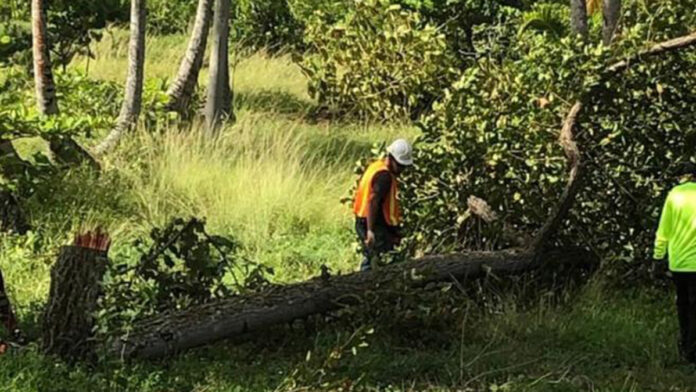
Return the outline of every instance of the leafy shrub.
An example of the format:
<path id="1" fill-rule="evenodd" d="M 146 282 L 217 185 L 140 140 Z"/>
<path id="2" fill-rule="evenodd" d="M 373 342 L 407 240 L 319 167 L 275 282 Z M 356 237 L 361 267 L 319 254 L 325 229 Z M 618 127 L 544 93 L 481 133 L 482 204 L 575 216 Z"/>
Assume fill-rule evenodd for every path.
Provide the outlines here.
<path id="1" fill-rule="evenodd" d="M 480 0 L 397 0 L 393 3 L 399 4 L 403 7 L 420 13 L 425 21 L 437 27 L 445 37 L 449 49 L 458 59 L 463 60 L 471 57 L 474 50 L 473 31 L 475 26 L 485 23 L 491 23 L 506 15 L 505 8 L 498 1 Z"/>
<path id="2" fill-rule="evenodd" d="M 118 111 L 119 104 L 116 98 L 121 87 L 114 83 L 91 80 L 81 73 L 64 73 L 60 72 L 56 74 L 57 93 L 61 112 L 55 116 L 42 116 L 31 104 L 34 100 L 33 84 L 21 70 L 9 68 L 2 70 L 7 72 L 7 77 L 0 90 L 0 113 L 9 121 L 13 118 L 14 126 L 8 128 L 9 135 L 1 135 L 10 140 L 16 137 L 30 137 L 41 136 L 47 133 L 53 133 L 72 136 L 89 136 L 93 131 L 109 128 L 115 115 Z"/>
<path id="3" fill-rule="evenodd" d="M 349 2 L 341 0 L 288 0 L 288 6 L 296 20 L 303 26 L 308 26 L 317 15 L 321 15 L 322 20 L 327 24 L 333 24 L 343 19 L 353 8 L 353 2 Z"/>
<path id="4" fill-rule="evenodd" d="M 532 9 L 522 15 L 522 23 L 520 29 L 521 31 L 530 30 L 547 33 L 557 38 L 560 38 L 568 35 L 569 29 L 570 12 L 568 7 L 564 5 L 552 3 L 538 3 L 533 6 Z"/>
<path id="5" fill-rule="evenodd" d="M 267 48 L 272 53 L 285 48 L 296 47 L 302 43 L 302 26 L 294 16 L 291 11 L 287 0 L 236 0 L 231 23 L 235 39 L 243 46 L 253 49 Z"/>
<path id="6" fill-rule="evenodd" d="M 29 64 L 31 61 L 31 54 L 28 49 L 31 47 L 32 41 L 31 28 L 28 23 L 20 23 L 13 21 L 7 22 L 0 22 L 0 67 L 3 64 Z"/>
<path id="7" fill-rule="evenodd" d="M 622 41 L 611 51 L 600 46 L 585 46 L 568 38 L 560 40 L 525 31 L 515 40 L 507 38 L 513 45 L 478 62 L 478 66 L 465 70 L 422 124 L 423 135 L 417 150 L 418 165 L 407 180 L 406 203 L 414 233 L 410 241 L 424 251 L 470 248 L 497 249 L 522 243 L 536 231 L 558 199 L 566 178 L 566 161 L 556 139 L 563 119 L 573 101 L 597 83 L 604 67 L 626 54 L 640 50 L 648 38 L 661 39 L 673 32 L 674 25 L 660 32 L 646 29 L 646 25 L 640 23 L 624 30 Z M 560 243 L 586 246 L 611 260 L 640 261 L 648 258 L 660 208 L 667 190 L 678 181 L 674 175 L 675 163 L 693 158 L 694 115 L 689 106 L 696 102 L 696 82 L 691 74 L 696 56 L 683 54 L 666 56 L 648 61 L 598 86 L 582 118 L 578 137 L 586 166 L 586 176 L 569 219 L 556 238 Z M 499 217 L 497 221 L 487 223 L 473 215 L 466 203 L 470 194 L 484 198 Z M 518 238 L 503 235 L 512 231 Z M 684 19 L 672 19 L 678 25 Z"/>
<path id="8" fill-rule="evenodd" d="M 65 68 L 76 55 L 91 55 L 89 48 L 90 41 L 101 39 L 101 34 L 98 29 L 105 27 L 108 22 L 128 20 L 127 8 L 124 9 L 122 0 L 93 1 L 89 0 L 52 0 L 45 3 L 47 15 L 47 39 L 52 58 L 53 64 Z M 31 29 L 30 2 L 11 0 L 0 5 L 0 41 L 5 29 L 5 37 L 10 37 L 12 54 L 17 55 L 13 59 L 17 63 L 29 66 L 31 59 Z M 0 62 L 8 59 L 3 52 L 8 49 L 0 46 Z"/>
<path id="9" fill-rule="evenodd" d="M 402 116 L 416 116 L 430 106 L 455 75 L 454 60 L 448 53 L 444 37 L 435 27 L 424 23 L 418 13 L 403 10 L 399 5 L 392 5 L 384 1 L 368 1 L 355 3 L 355 10 L 338 23 L 331 25 L 324 24 L 321 14 L 317 14 L 306 30 L 306 40 L 311 52 L 305 56 L 301 66 L 310 79 L 309 91 L 330 113 L 356 115 L 362 117 L 390 118 Z"/>
<path id="10" fill-rule="evenodd" d="M 233 239 L 208 234 L 205 230 L 205 223 L 197 219 L 184 220 L 176 218 L 164 228 L 153 228 L 148 241 L 137 240 L 133 245 L 137 259 L 131 262 L 111 266 L 105 279 L 105 294 L 100 307 L 102 332 L 112 332 L 128 326 L 134 320 L 165 311 L 179 309 L 195 304 L 199 304 L 240 292 L 257 288 L 267 283 L 266 276 L 273 271 L 253 263 L 239 256 L 239 244 Z M 225 282 L 225 278 L 231 279 L 231 283 Z"/>
<path id="11" fill-rule="evenodd" d="M 196 11 L 197 1 L 177 1 L 155 0 L 150 0 L 147 5 L 148 12 L 147 15 L 147 31 L 152 34 L 166 34 L 185 33 L 193 19 Z"/>

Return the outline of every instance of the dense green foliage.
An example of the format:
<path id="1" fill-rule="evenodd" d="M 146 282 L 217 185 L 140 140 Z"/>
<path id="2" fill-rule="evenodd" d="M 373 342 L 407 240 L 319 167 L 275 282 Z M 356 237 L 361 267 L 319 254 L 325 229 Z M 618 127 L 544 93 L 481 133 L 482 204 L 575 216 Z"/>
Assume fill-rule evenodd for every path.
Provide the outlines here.
<path id="1" fill-rule="evenodd" d="M 127 255 L 119 255 L 119 264 L 112 264 L 105 280 L 105 294 L 100 304 L 99 319 L 102 334 L 122 333 L 135 320 L 169 310 L 180 309 L 262 286 L 267 282 L 266 275 L 273 270 L 253 263 L 239 255 L 240 244 L 231 238 L 208 234 L 205 229 L 205 222 L 195 219 L 184 220 L 179 218 L 173 220 L 164 228 L 153 229 L 147 242 L 137 239 L 132 248 L 139 257 L 129 263 Z M 232 282 L 224 282 L 225 277 Z"/>
<path id="2" fill-rule="evenodd" d="M 523 240 L 532 235 L 544 220 L 564 186 L 567 168 L 562 151 L 556 140 L 562 122 L 573 101 L 592 90 L 577 136 L 586 166 L 585 181 L 569 220 L 559 238 L 564 243 L 588 246 L 605 257 L 638 262 L 648 259 L 655 225 L 665 193 L 678 180 L 674 175 L 676 164 L 693 158 L 694 116 L 690 108 L 696 101 L 696 58 L 693 54 L 669 55 L 647 61 L 615 77 L 604 80 L 601 76 L 606 66 L 644 48 L 646 44 L 686 33 L 696 25 L 692 15 L 684 10 L 694 8 L 694 2 L 673 2 L 642 10 L 638 5 L 625 7 L 627 18 L 641 11 L 641 21 L 624 29 L 621 43 L 611 50 L 566 38 L 559 40 L 553 34 L 517 33 L 516 29 L 484 28 L 480 32 L 485 38 L 495 33 L 497 42 L 512 42 L 509 46 L 499 47 L 462 74 L 422 124 L 423 138 L 418 150 L 418 168 L 409 179 L 412 194 L 408 199 L 415 229 L 415 240 L 430 250 L 458 248 L 499 248 L 515 244 L 503 228 L 506 224 L 515 229 Z M 466 202 L 469 194 L 485 198 L 500 218 L 492 224 L 486 224 L 471 214 Z"/>
<path id="3" fill-rule="evenodd" d="M 121 0 L 108 0 L 95 2 L 90 0 L 50 0 L 45 2 L 47 25 L 47 38 L 53 63 L 58 66 L 66 67 L 76 55 L 90 55 L 89 46 L 90 42 L 101 37 L 100 33 L 97 29 L 104 28 L 109 21 L 122 20 L 128 13 L 122 6 Z M 0 63 L 7 61 L 8 57 L 14 57 L 14 60 L 26 65 L 30 64 L 31 35 L 30 20 L 30 1 L 7 0 L 0 4 L 0 39 L 10 46 L 4 48 L 0 43 Z"/>
<path id="4" fill-rule="evenodd" d="M 311 50 L 303 60 L 303 68 L 310 78 L 309 92 L 332 113 L 356 115 L 362 117 L 376 117 L 387 118 L 419 114 L 430 105 L 453 78 L 455 62 L 447 50 L 444 36 L 433 26 L 426 24 L 423 28 L 419 14 L 404 10 L 398 5 L 392 5 L 383 1 L 356 2 L 355 10 L 342 21 L 332 26 L 322 23 L 322 14 L 318 14 L 306 33 Z"/>
<path id="5" fill-rule="evenodd" d="M 474 27 L 483 23 L 503 22 L 510 12 L 510 8 L 499 6 L 496 2 L 472 0 L 450 1 L 406 1 L 371 0 L 354 2 L 343 9 L 318 10 L 306 21 L 305 40 L 308 51 L 300 63 L 310 79 L 310 93 L 325 109 L 334 114 L 346 114 L 369 119 L 415 118 L 430 109 L 433 102 L 442 97 L 442 91 L 455 80 L 460 69 L 472 65 L 475 59 L 473 36 Z"/>

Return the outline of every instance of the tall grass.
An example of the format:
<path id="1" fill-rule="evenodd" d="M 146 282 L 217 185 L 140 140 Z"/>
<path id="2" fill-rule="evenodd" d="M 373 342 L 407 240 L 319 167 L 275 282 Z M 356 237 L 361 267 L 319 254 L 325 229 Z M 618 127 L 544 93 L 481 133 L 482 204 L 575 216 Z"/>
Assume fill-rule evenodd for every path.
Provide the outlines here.
<path id="1" fill-rule="evenodd" d="M 210 230 L 239 238 L 250 258 L 274 267 L 279 280 L 298 280 L 317 273 L 322 263 L 339 270 L 352 270 L 356 261 L 349 208 L 341 203 L 354 181 L 353 164 L 359 158 L 367 156 L 373 143 L 386 141 L 397 136 L 412 137 L 417 133 L 414 127 L 397 124 L 337 124 L 329 122 L 307 123 L 304 116 L 312 104 L 306 92 L 307 80 L 288 56 L 270 57 L 261 52 L 234 60 L 232 81 L 238 121 L 223 130 L 221 138 L 213 143 L 205 142 L 199 125 L 189 129 L 141 129 L 105 161 L 105 170 L 118 178 L 118 195 L 134 213 L 130 217 L 109 215 L 101 219 L 121 236 L 116 239 L 116 250 L 152 227 L 164 225 L 171 217 L 192 215 L 207 218 Z M 87 70 L 92 78 L 121 82 L 126 78 L 128 35 L 124 30 L 110 29 L 101 42 L 92 44 L 96 59 L 78 58 L 71 67 Z M 147 37 L 146 78 L 172 78 L 186 47 L 186 35 L 175 35 L 166 37 Z M 202 89 L 207 82 L 207 66 L 203 67 L 199 82 Z"/>
<path id="2" fill-rule="evenodd" d="M 306 79 L 298 67 L 290 61 L 290 56 L 269 57 L 262 51 L 247 56 L 237 55 L 233 46 L 231 56 L 232 83 L 237 94 L 257 94 L 269 91 L 286 93 L 288 97 L 308 102 Z M 96 58 L 79 57 L 71 64 L 71 68 L 86 71 L 91 78 L 121 83 L 125 81 L 128 62 L 128 32 L 121 29 L 107 29 L 104 38 L 90 46 Z M 147 78 L 172 79 L 176 74 L 180 62 L 185 52 L 188 38 L 186 35 L 172 35 L 170 36 L 147 36 L 146 41 L 145 73 Z M 206 86 L 208 81 L 208 51 L 199 78 L 199 85 Z"/>

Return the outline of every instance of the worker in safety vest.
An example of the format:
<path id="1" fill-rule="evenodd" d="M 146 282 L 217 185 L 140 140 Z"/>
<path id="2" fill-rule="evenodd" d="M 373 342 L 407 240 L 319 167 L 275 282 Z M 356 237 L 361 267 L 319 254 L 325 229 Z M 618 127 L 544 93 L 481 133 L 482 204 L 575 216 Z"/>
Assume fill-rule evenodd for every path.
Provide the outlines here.
<path id="1" fill-rule="evenodd" d="M 398 176 L 407 167 L 413 165 L 412 147 L 405 139 L 398 139 L 387 148 L 388 156 L 383 159 L 376 160 L 368 166 L 360 181 L 355 195 L 354 206 L 354 212 L 356 216 L 356 231 L 362 245 L 364 257 L 360 266 L 361 271 L 371 270 L 372 263 L 384 253 L 393 249 L 401 240 L 400 228 L 401 214 L 398 198 Z"/>
<path id="2" fill-rule="evenodd" d="M 662 260 L 668 255 L 669 266 L 676 288 L 677 299 L 676 304 L 680 328 L 679 352 L 690 363 L 696 363 L 696 165 L 689 163 L 683 167 L 683 174 L 687 177 L 687 181 L 677 186 L 670 191 L 665 202 L 656 235 L 653 259 Z"/>

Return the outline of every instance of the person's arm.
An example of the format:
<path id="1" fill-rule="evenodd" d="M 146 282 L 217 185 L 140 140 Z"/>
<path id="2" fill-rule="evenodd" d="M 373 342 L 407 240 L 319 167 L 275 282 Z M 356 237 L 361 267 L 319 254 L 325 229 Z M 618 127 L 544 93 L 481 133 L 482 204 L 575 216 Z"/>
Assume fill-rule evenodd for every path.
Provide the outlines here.
<path id="1" fill-rule="evenodd" d="M 663 208 L 655 238 L 653 258 L 656 260 L 663 260 L 666 255 L 671 234 L 673 222 L 671 199 L 670 195 L 668 195 Z"/>
<path id="2" fill-rule="evenodd" d="M 386 172 L 380 172 L 373 177 L 372 190 L 369 196 L 367 220 L 367 237 L 366 242 L 368 246 L 371 246 L 374 241 L 374 226 L 380 212 L 382 204 L 387 196 L 391 186 L 391 175 Z"/>

